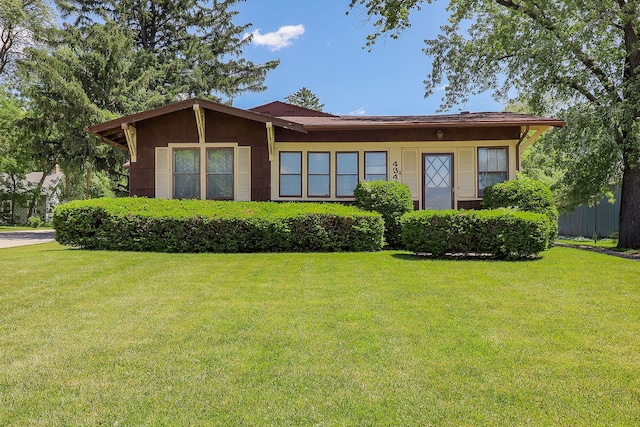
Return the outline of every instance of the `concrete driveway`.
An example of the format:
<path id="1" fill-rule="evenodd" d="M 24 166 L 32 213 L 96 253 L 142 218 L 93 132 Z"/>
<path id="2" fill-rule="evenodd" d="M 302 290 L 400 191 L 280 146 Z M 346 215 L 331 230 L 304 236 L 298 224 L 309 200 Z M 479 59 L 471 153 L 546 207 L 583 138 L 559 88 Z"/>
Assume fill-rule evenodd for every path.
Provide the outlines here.
<path id="1" fill-rule="evenodd" d="M 0 248 L 5 248 L 51 242 L 55 241 L 55 230 L 27 230 L 23 231 L 0 232 Z"/>

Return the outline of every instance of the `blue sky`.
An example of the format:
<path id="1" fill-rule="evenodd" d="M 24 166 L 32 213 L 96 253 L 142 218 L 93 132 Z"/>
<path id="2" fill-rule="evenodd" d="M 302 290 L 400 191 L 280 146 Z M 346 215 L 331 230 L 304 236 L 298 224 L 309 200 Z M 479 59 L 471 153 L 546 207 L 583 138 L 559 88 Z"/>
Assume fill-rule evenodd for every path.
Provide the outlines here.
<path id="1" fill-rule="evenodd" d="M 262 62 L 272 59 L 280 59 L 281 63 L 267 78 L 268 91 L 243 95 L 234 100 L 234 107 L 249 108 L 269 102 L 279 100 L 305 86 L 315 93 L 325 105 L 324 111 L 342 115 L 382 115 L 435 114 L 439 106 L 443 91 L 437 92 L 428 99 L 424 98 L 424 80 L 431 68 L 431 61 L 422 51 L 425 39 L 437 37 L 440 26 L 446 23 L 446 2 L 437 2 L 411 15 L 412 27 L 401 34 L 399 40 L 380 40 L 370 52 L 363 47 L 373 26 L 367 22 L 364 8 L 353 10 L 346 16 L 349 0 L 247 0 L 238 6 L 237 24 L 253 23 L 251 31 L 255 32 L 252 44 L 245 48 L 244 57 L 255 62 Z M 490 94 L 482 94 L 472 98 L 469 102 L 455 107 L 449 112 L 470 111 L 500 111 L 504 107 L 493 100 Z"/>

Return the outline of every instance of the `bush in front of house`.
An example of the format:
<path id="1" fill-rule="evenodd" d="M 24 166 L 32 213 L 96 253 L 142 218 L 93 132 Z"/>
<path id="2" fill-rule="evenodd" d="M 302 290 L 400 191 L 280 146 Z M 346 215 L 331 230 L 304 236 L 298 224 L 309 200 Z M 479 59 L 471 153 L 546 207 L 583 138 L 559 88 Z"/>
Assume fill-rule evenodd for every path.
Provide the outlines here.
<path id="1" fill-rule="evenodd" d="M 403 183 L 378 180 L 376 181 L 361 181 L 355 188 L 354 193 L 356 200 L 355 205 L 361 209 L 380 213 L 384 219 L 385 223 L 385 232 L 384 234 L 387 245 L 391 248 L 402 248 L 401 232 L 402 228 L 401 219 L 404 214 L 413 210 L 413 204 L 409 187 Z"/>
<path id="2" fill-rule="evenodd" d="M 519 175 L 517 179 L 505 181 L 485 188 L 482 204 L 484 208 L 488 209 L 509 208 L 538 213 L 546 214 L 552 223 L 552 227 L 550 231 L 550 243 L 551 245 L 557 236 L 558 228 L 558 211 L 554 203 L 553 195 L 548 186 L 540 181 L 532 179 L 523 175 Z"/>
<path id="3" fill-rule="evenodd" d="M 411 212 L 404 215 L 402 219 L 402 236 L 404 244 L 407 249 L 416 253 L 428 253 L 434 256 L 442 256 L 446 254 L 477 254 L 488 255 L 498 259 L 511 259 L 532 257 L 547 249 L 549 244 L 550 221 L 546 215 L 537 213 L 504 209 L 494 210 L 467 211 L 447 210 L 443 211 L 429 210 Z"/>
<path id="4" fill-rule="evenodd" d="M 37 228 L 41 226 L 42 226 L 43 222 L 40 217 L 36 216 L 32 216 L 27 219 L 27 225 L 31 227 L 32 228 Z"/>
<path id="5" fill-rule="evenodd" d="M 56 230 L 56 240 L 62 244 L 88 249 L 134 251 L 175 252 L 286 252 L 373 251 L 380 250 L 383 242 L 384 223 L 380 214 L 362 211 L 356 208 L 334 204 L 255 202 L 222 202 L 191 200 L 173 200 L 138 198 L 117 198 L 74 201 L 56 207 L 53 218 L 53 225 Z"/>

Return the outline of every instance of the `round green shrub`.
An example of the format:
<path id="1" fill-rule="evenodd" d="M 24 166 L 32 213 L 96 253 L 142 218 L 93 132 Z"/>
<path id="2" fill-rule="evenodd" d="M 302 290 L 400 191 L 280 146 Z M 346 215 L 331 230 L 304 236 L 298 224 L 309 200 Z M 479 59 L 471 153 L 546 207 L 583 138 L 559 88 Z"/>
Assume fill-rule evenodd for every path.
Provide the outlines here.
<path id="1" fill-rule="evenodd" d="M 404 214 L 413 210 L 413 204 L 409 187 L 405 184 L 394 182 L 379 180 L 377 181 L 363 181 L 358 184 L 354 192 L 356 200 L 355 204 L 358 208 L 369 211 L 377 212 L 381 214 L 385 223 L 385 230 L 384 235 L 387 245 L 391 248 L 402 248 L 401 232 L 402 228 L 401 219 Z"/>
<path id="2" fill-rule="evenodd" d="M 437 257 L 447 254 L 473 254 L 488 255 L 497 259 L 520 259 L 534 257 L 548 248 L 549 229 L 551 225 L 548 217 L 544 214 L 506 209 L 496 210 L 459 210 L 426 210 L 407 213 L 403 217 L 402 235 L 406 249 L 418 253 L 427 253 Z"/>
<path id="3" fill-rule="evenodd" d="M 532 179 L 523 175 L 519 175 L 517 179 L 502 182 L 485 188 L 484 195 L 482 203 L 484 208 L 489 209 L 510 208 L 525 211 L 546 214 L 552 225 L 550 237 L 550 244 L 555 240 L 558 231 L 558 227 L 557 223 L 559 214 L 554 202 L 553 195 L 549 187 L 540 181 Z"/>
<path id="4" fill-rule="evenodd" d="M 43 222 L 40 217 L 36 216 L 32 216 L 27 219 L 27 223 L 30 227 L 35 228 L 37 228 L 42 225 L 42 221 Z"/>

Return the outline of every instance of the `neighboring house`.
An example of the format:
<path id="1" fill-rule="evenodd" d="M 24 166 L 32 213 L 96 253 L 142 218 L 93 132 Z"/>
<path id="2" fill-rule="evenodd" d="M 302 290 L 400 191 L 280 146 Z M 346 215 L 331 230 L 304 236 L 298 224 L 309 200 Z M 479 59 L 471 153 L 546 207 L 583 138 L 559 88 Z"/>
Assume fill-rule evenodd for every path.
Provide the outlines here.
<path id="1" fill-rule="evenodd" d="M 485 186 L 514 178 L 520 167 L 520 153 L 545 131 L 565 125 L 565 121 L 512 113 L 469 113 L 423 116 L 337 116 L 275 101 L 248 111 L 200 99 L 190 99 L 96 125 L 88 129 L 105 143 L 130 151 L 130 192 L 132 196 L 268 201 L 349 201 L 354 199 L 353 191 L 358 181 L 379 179 L 402 182 L 408 185 L 417 208 L 478 208 Z"/>
<path id="2" fill-rule="evenodd" d="M 45 176 L 41 190 L 39 199 L 35 207 L 33 215 L 38 217 L 47 222 L 51 221 L 54 208 L 60 203 L 60 191 L 64 178 L 64 174 L 57 168 Z M 0 222 L 7 223 L 11 222 L 11 213 L 13 208 L 13 223 L 25 223 L 27 219 L 30 194 L 26 197 L 22 197 L 25 201 L 12 207 L 14 198 L 11 197 L 12 189 L 7 185 L 11 182 L 10 177 L 5 174 L 1 174 L 0 179 Z M 43 172 L 33 172 L 25 175 L 25 178 L 19 182 L 16 186 L 23 194 L 30 193 L 35 189 L 42 178 Z"/>

